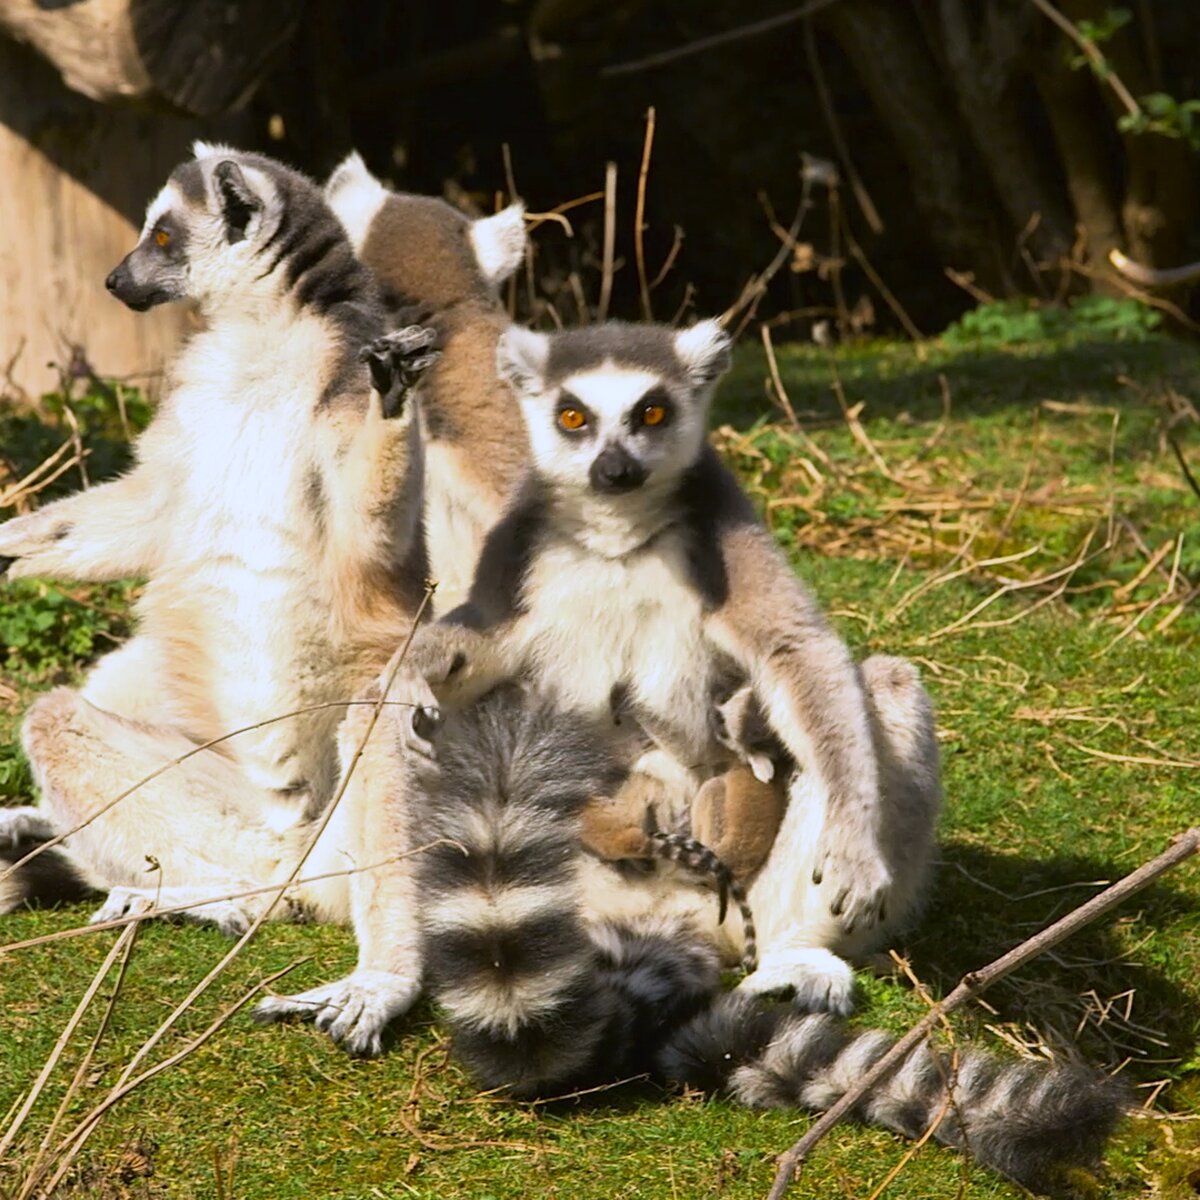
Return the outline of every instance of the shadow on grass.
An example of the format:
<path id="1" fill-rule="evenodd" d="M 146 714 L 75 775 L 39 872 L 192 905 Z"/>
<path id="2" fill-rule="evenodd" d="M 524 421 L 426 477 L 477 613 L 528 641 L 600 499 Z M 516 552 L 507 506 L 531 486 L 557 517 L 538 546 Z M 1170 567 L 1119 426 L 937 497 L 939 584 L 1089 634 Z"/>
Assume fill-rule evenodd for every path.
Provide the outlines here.
<path id="1" fill-rule="evenodd" d="M 1077 1045 L 1085 1057 L 1114 1066 L 1129 1058 L 1128 1072 L 1135 1083 L 1170 1076 L 1175 1065 L 1194 1055 L 1199 1031 L 1192 998 L 1154 959 L 1169 961 L 1169 927 L 1200 915 L 1200 897 L 1172 885 L 1169 875 L 993 987 L 985 997 L 998 1011 L 997 1022 L 1030 1026 L 1058 1051 Z M 908 943 L 915 973 L 944 996 L 965 973 L 986 965 L 1099 893 L 1096 881 L 1115 882 L 1138 865 L 1134 860 L 1117 862 L 1064 854 L 1041 859 L 989 852 L 973 845 L 951 842 L 943 845 L 942 864 L 926 914 Z"/>
<path id="2" fill-rule="evenodd" d="M 942 375 L 948 384 L 952 414 L 991 414 L 1011 407 L 1025 412 L 1048 395 L 1060 400 L 1084 394 L 1097 401 L 1122 407 L 1141 404 L 1137 391 L 1118 382 L 1122 376 L 1145 386 L 1161 381 L 1186 391 L 1200 383 L 1200 352 L 1194 344 L 1156 335 L 1144 341 L 1083 340 L 1032 344 L 1004 348 L 944 349 L 932 342 L 925 347 L 923 360 L 912 345 L 898 344 L 839 350 L 835 355 L 806 345 L 777 348 L 778 365 L 793 407 L 806 423 L 843 422 L 842 413 L 832 389 L 835 366 L 849 404 L 865 402 L 865 417 L 894 416 L 902 411 L 917 420 L 936 421 L 943 413 Z M 748 347 L 739 351 L 733 370 L 720 388 L 714 410 L 715 421 L 744 429 L 765 416 L 780 415 L 762 385 L 768 374 L 764 352 Z"/>

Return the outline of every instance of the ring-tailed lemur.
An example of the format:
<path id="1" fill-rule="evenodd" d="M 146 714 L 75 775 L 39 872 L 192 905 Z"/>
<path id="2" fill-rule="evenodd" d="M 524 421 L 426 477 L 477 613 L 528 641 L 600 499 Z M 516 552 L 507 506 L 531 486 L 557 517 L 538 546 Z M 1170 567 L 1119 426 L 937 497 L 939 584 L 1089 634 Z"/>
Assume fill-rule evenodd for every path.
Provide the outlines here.
<path id="1" fill-rule="evenodd" d="M 913 667 L 896 659 L 877 659 L 857 668 L 704 436 L 712 385 L 728 363 L 728 341 L 714 321 L 684 330 L 613 324 L 547 336 L 513 327 L 501 343 L 501 367 L 520 397 L 532 448 L 532 470 L 522 495 L 488 539 L 469 602 L 418 637 L 412 654 L 441 703 L 457 704 L 507 677 L 532 677 L 567 709 L 600 715 L 619 687 L 639 713 L 648 713 L 656 739 L 682 764 L 705 762 L 711 738 L 709 699 L 714 678 L 732 669 L 748 679 L 772 730 L 799 766 L 779 838 L 749 897 L 759 925 L 761 963 L 743 987 L 764 991 L 793 986 L 806 1002 L 842 1010 L 849 1007 L 853 975 L 834 953 L 858 954 L 911 915 L 924 890 L 939 799 L 937 755 L 931 711 Z"/>
<path id="2" fill-rule="evenodd" d="M 720 994 L 719 959 L 711 942 L 668 915 L 610 921 L 596 916 L 580 845 L 580 813 L 592 795 L 612 790 L 617 773 L 594 722 L 564 714 L 557 704 L 508 686 L 447 719 L 436 737 L 436 762 L 413 756 L 406 773 L 412 825 L 441 843 L 417 860 L 419 911 L 428 986 L 450 1021 L 455 1051 L 480 1086 L 523 1098 L 552 1096 L 648 1073 L 662 1081 L 724 1092 L 750 1106 L 828 1109 L 889 1048 L 894 1038 L 877 1030 L 851 1031 L 832 1015 L 807 1015 L 746 993 Z M 1003 1061 L 968 1047 L 953 1061 L 925 1045 L 862 1102 L 854 1115 L 914 1139 L 936 1124 L 934 1136 L 1032 1188 L 1049 1183 L 1057 1166 L 1094 1165 L 1122 1108 L 1125 1093 L 1110 1079 L 1084 1068 Z M 953 1098 L 947 1108 L 947 1083 L 953 1078 Z"/>
<path id="3" fill-rule="evenodd" d="M 374 678 L 413 619 L 423 593 L 425 562 L 420 520 L 421 454 L 406 388 L 431 362 L 431 332 L 416 327 L 389 334 L 386 306 L 314 182 L 267 158 L 200 143 L 150 204 L 139 243 L 106 280 L 112 294 L 137 311 L 184 297 L 196 300 L 205 322 L 174 363 L 169 391 L 136 447 L 136 465 L 125 476 L 0 525 L 0 561 L 10 575 L 99 580 L 144 576 L 134 638 L 99 662 L 79 690 L 60 687 L 34 701 L 21 734 L 41 795 L 41 809 L 0 809 L 0 843 L 10 861 L 39 841 L 95 818 L 66 842 L 57 862 L 75 881 L 114 891 L 99 917 L 115 916 L 138 897 L 150 855 L 159 867 L 150 894 L 166 904 L 186 904 L 285 876 L 339 778 L 336 731 L 350 701 Z M 311 870 L 337 870 L 374 854 L 353 846 L 352 820 L 335 821 Z M 13 908 L 47 875 L 44 856 L 13 872 L 0 862 L 0 912 Z M 267 897 L 198 907 L 194 915 L 234 931 L 244 927 Z M 345 879 L 305 891 L 302 901 L 345 920 L 350 902 Z M 298 712 L 198 752 L 211 738 Z M 362 347 L 375 374 L 387 360 L 386 395 L 373 389 Z M 100 807 L 149 775 L 162 771 L 106 813 Z"/>
<path id="4" fill-rule="evenodd" d="M 782 826 L 749 894 L 759 939 L 759 967 L 740 984 L 748 992 L 791 990 L 805 1007 L 850 1010 L 854 973 L 840 955 L 862 955 L 912 916 L 926 888 L 940 791 L 932 712 L 914 667 L 898 659 L 875 657 L 857 668 L 703 436 L 711 388 L 727 359 L 727 340 L 713 321 L 685 331 L 614 324 L 547 336 L 512 328 L 501 342 L 502 366 L 520 394 L 532 449 L 532 470 L 522 493 L 485 543 L 468 604 L 418 631 L 389 698 L 421 709 L 460 708 L 510 677 L 529 681 L 565 711 L 610 723 L 615 697 L 622 696 L 659 744 L 657 768 L 683 811 L 702 779 L 688 765 L 707 765 L 712 753 L 711 690 L 715 678 L 747 677 L 772 728 L 797 765 Z M 380 901 L 363 905 L 370 919 L 354 925 L 361 953 L 354 976 L 298 997 L 277 997 L 263 1006 L 264 1016 L 317 1014 L 322 1023 L 369 1003 L 371 989 L 390 974 L 412 975 L 411 909 Z M 687 914 L 736 962 L 740 949 L 733 925 L 718 927 L 708 898 L 667 878 L 627 881 L 598 859 L 588 864 L 588 906 L 598 916 L 668 911 Z M 368 779 L 354 807 L 412 829 L 402 788 L 368 795 Z M 381 1031 L 357 1016 L 330 1029 L 353 1050 L 375 1049 Z M 408 754 L 434 754 L 418 723 L 397 716 L 395 727 Z M 400 893 L 411 863 L 372 878 Z M 402 762 L 388 778 L 403 780 Z"/>
<path id="5" fill-rule="evenodd" d="M 438 198 L 389 191 L 369 171 L 355 152 L 332 173 L 325 188 L 326 199 L 350 235 L 355 250 L 380 283 L 385 298 L 404 318 L 433 322 L 441 335 L 441 358 L 424 379 L 417 411 L 424 451 L 424 519 L 432 578 L 438 583 L 432 602 L 436 613 L 447 612 L 465 599 L 487 531 L 498 521 L 528 462 L 528 445 L 518 406 L 496 368 L 496 346 L 511 322 L 498 297 L 498 287 L 520 264 L 528 247 L 521 203 L 516 203 L 491 216 L 473 220 Z"/>

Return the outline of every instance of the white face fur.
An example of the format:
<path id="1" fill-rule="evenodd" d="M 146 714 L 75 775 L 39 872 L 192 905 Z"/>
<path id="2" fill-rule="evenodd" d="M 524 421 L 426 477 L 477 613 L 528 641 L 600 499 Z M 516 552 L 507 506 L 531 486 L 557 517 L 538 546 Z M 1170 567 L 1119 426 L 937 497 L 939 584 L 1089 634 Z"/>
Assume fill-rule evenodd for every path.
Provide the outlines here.
<path id="1" fill-rule="evenodd" d="M 639 360 L 636 350 L 624 355 L 618 343 L 600 359 L 557 376 L 553 369 L 552 338 L 546 335 L 513 326 L 500 342 L 498 363 L 500 372 L 517 390 L 527 428 L 534 468 L 560 494 L 588 494 L 604 500 L 606 507 L 634 509 L 674 488 L 685 471 L 697 460 L 704 442 L 713 384 L 727 362 L 729 342 L 716 321 L 705 321 L 687 330 L 664 334 L 675 360 L 670 371 Z M 586 330 L 573 336 L 587 338 Z"/>
<path id="2" fill-rule="evenodd" d="M 181 165 L 149 205 L 138 244 L 108 279 L 111 292 L 137 310 L 173 300 L 191 298 L 210 311 L 231 296 L 252 302 L 260 265 L 251 261 L 279 226 L 284 207 L 278 186 L 269 173 L 233 149 L 196 142 L 193 160 Z M 278 285 L 270 280 L 260 289 L 267 293 Z"/>

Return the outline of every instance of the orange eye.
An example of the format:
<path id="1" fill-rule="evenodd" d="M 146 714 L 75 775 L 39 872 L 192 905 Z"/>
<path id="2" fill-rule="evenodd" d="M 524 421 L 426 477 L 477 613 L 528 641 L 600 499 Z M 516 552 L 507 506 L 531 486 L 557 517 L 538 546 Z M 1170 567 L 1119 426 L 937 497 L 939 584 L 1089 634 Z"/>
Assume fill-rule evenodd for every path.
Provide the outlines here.
<path id="1" fill-rule="evenodd" d="M 162 229 L 158 229 L 154 235 L 154 240 L 159 247 L 165 247 L 170 243 L 171 239 L 170 233 Z"/>
<path id="2" fill-rule="evenodd" d="M 657 404 L 646 405 L 642 412 L 642 424 L 651 427 L 660 425 L 666 418 L 666 410 L 664 406 Z"/>
<path id="3" fill-rule="evenodd" d="M 587 420 L 585 413 L 578 409 L 569 407 L 561 410 L 558 415 L 558 420 L 561 427 L 569 431 L 576 431 L 586 426 Z"/>

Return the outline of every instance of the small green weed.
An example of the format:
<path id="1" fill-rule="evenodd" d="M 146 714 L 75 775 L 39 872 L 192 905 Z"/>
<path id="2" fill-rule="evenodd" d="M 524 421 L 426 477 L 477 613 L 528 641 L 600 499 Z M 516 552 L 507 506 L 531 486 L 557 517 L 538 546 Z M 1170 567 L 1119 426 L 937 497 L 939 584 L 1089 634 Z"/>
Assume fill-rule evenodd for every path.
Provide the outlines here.
<path id="1" fill-rule="evenodd" d="M 942 342 L 949 347 L 1003 347 L 1059 339 L 1144 341 L 1161 325 L 1162 317 L 1157 311 L 1132 299 L 1095 295 L 1079 297 L 1069 306 L 1038 306 L 1025 299 L 1011 299 L 982 304 L 965 314 L 942 334 Z"/>

